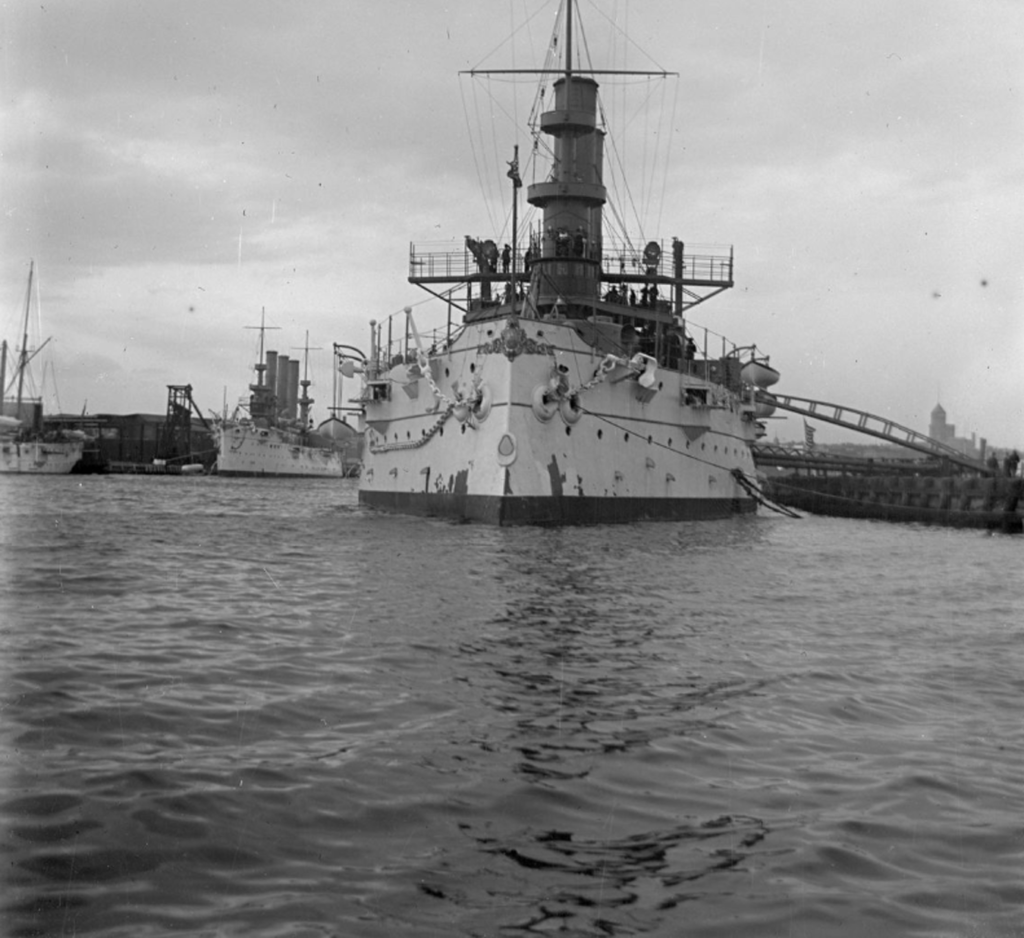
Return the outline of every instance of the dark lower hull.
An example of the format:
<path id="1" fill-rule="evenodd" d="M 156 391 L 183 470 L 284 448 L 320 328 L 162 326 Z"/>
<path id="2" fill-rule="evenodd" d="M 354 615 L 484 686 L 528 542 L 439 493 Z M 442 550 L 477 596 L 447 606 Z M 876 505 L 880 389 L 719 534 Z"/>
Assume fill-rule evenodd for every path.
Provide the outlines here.
<path id="1" fill-rule="evenodd" d="M 216 471 L 216 475 L 228 478 L 287 478 L 291 479 L 306 478 L 335 479 L 343 477 L 336 475 L 305 473 L 281 473 L 262 471 L 226 471 L 219 469 Z"/>
<path id="2" fill-rule="evenodd" d="M 419 516 L 438 517 L 506 526 L 521 525 L 551 525 L 621 524 L 642 521 L 684 521 L 719 520 L 756 511 L 756 504 L 752 499 L 712 498 L 688 499 L 566 496 L 533 497 L 464 495 L 440 493 L 390 492 L 360 491 L 359 503 L 378 510 Z"/>

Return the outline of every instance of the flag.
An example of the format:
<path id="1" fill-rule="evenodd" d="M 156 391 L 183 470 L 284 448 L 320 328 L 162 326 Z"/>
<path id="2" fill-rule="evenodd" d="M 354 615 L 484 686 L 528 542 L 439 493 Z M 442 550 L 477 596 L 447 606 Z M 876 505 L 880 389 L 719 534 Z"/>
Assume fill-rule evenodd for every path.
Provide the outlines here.
<path id="1" fill-rule="evenodd" d="M 514 188 L 520 188 L 522 185 L 522 181 L 519 172 L 518 158 L 508 163 L 510 168 L 507 174 L 508 178 L 512 180 Z"/>
<path id="2" fill-rule="evenodd" d="M 514 159 L 508 163 L 510 168 L 507 174 L 508 178 L 512 180 L 514 188 L 519 189 L 522 185 L 522 181 L 519 173 L 518 144 L 514 150 Z"/>
<path id="3" fill-rule="evenodd" d="M 814 439 L 815 429 L 807 424 L 806 420 L 804 420 L 805 448 L 808 452 L 814 451 L 815 447 Z"/>

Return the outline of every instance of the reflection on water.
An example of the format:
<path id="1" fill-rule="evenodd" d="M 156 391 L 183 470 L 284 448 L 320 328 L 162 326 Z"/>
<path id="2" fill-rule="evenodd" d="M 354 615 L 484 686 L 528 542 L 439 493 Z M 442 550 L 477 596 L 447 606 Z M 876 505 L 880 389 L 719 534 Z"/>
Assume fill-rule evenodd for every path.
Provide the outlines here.
<path id="1" fill-rule="evenodd" d="M 731 935 L 1010 935 L 1024 916 L 1024 893 L 1018 883 L 1021 752 L 1021 593 L 1008 573 L 1019 561 L 1019 541 L 974 534 L 821 519 L 744 518 L 722 523 L 549 530 L 503 530 L 377 515 L 359 509 L 351 482 L 284 486 L 256 480 L 112 478 L 8 480 L 0 512 L 2 685 L 0 803 L 4 922 L 10 935 Z"/>

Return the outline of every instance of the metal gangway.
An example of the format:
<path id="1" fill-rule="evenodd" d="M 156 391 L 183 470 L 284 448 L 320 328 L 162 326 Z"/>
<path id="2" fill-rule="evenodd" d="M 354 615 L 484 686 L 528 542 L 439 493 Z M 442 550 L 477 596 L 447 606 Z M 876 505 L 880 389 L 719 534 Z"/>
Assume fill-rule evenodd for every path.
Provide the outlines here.
<path id="1" fill-rule="evenodd" d="M 775 407 L 862 433 L 935 457 L 940 457 L 960 466 L 985 474 L 989 472 L 982 462 L 965 455 L 957 449 L 910 428 L 901 425 L 891 420 L 850 407 L 791 395 L 776 395 L 760 390 L 757 395 L 758 401 Z"/>

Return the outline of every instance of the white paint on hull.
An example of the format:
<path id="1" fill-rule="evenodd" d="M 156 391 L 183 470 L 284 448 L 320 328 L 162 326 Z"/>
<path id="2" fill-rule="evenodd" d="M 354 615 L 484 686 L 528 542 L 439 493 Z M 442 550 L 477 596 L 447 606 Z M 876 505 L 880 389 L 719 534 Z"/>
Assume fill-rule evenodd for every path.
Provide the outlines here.
<path id="1" fill-rule="evenodd" d="M 38 441 L 18 442 L 3 439 L 0 443 L 0 473 L 37 474 L 69 474 L 77 463 L 83 458 L 83 443 L 79 441 L 47 442 Z"/>
<path id="2" fill-rule="evenodd" d="M 519 354 L 510 359 L 493 344 L 507 322 L 500 320 L 469 325 L 450 351 L 431 360 L 431 373 L 442 395 L 454 397 L 453 386 L 464 387 L 477 378 L 488 387 L 491 397 L 490 413 L 482 420 L 459 421 L 454 411 L 437 401 L 425 376 L 410 382 L 406 373 L 394 375 L 389 401 L 366 400 L 367 441 L 360 490 L 370 501 L 387 493 L 423 493 L 540 498 L 582 496 L 597 498 L 750 500 L 733 475 L 736 468 L 753 477 L 755 469 L 749 444 L 755 440 L 756 424 L 737 397 L 719 386 L 675 371 L 658 370 L 653 394 L 648 401 L 634 377 L 611 375 L 578 395 L 583 414 L 572 424 L 559 411 L 548 421 L 539 420 L 531 403 L 536 387 L 549 383 L 556 368 L 563 369 L 571 387 L 582 387 L 594 377 L 603 357 L 581 341 L 570 325 L 542 320 L 519 321 L 528 336 L 547 351 Z M 499 457 L 499 443 L 507 435 L 516 441 L 513 460 Z M 687 388 L 704 391 L 708 404 L 685 403 Z"/>
<path id="3" fill-rule="evenodd" d="M 346 472 L 341 452 L 336 450 L 303 446 L 281 431 L 274 429 L 262 430 L 244 425 L 228 425 L 218 428 L 217 439 L 218 450 L 217 471 L 221 475 L 319 477 L 342 477 Z"/>

